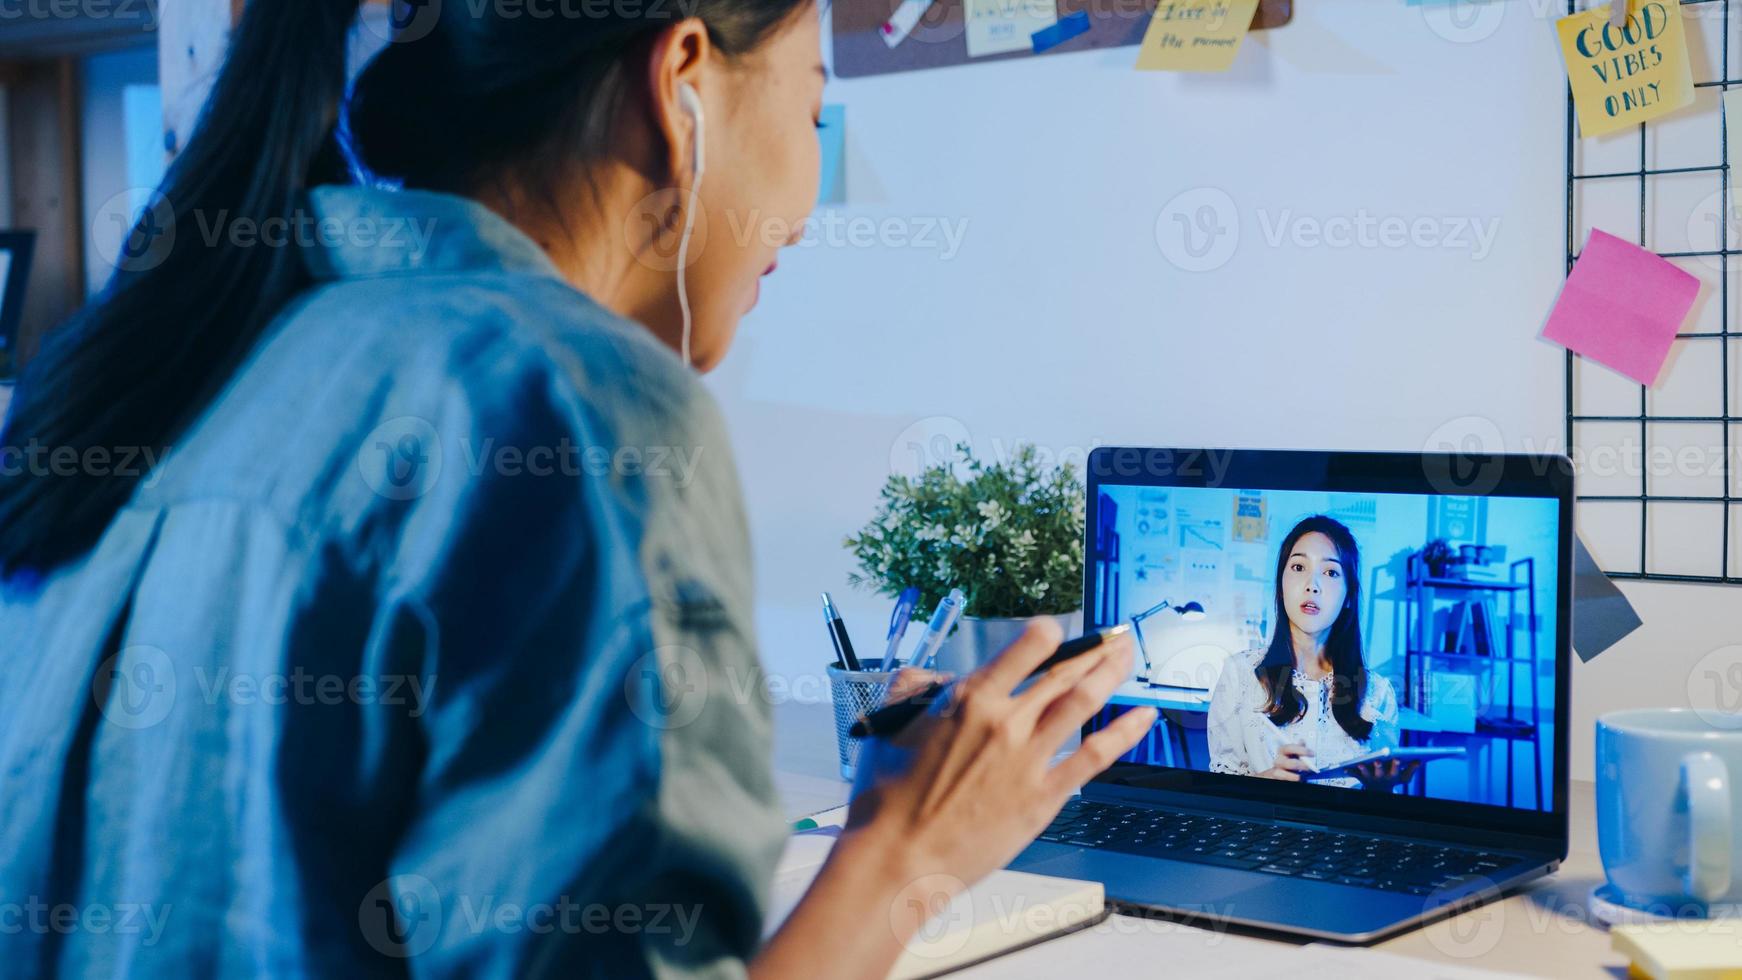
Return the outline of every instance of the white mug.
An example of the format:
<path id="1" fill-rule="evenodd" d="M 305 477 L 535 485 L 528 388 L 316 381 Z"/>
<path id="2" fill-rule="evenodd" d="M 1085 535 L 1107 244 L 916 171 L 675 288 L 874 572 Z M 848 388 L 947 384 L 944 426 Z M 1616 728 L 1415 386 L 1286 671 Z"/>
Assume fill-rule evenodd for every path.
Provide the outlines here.
<path id="1" fill-rule="evenodd" d="M 1742 842 L 1738 842 L 1736 821 L 1742 814 L 1742 719 L 1718 718 L 1712 712 L 1681 708 L 1622 710 L 1598 718 L 1596 736 L 1597 811 L 1600 853 L 1608 880 L 1630 906 L 1678 915 L 1707 914 L 1711 907 L 1742 904 Z"/>

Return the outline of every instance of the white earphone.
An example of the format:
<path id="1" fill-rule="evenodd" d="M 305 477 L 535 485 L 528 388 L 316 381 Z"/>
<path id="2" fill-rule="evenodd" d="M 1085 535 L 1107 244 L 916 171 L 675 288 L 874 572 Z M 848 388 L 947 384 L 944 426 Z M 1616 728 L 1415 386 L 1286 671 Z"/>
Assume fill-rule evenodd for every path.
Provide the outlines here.
<path id="1" fill-rule="evenodd" d="M 678 254 L 678 293 L 683 323 L 681 346 L 681 355 L 686 366 L 691 364 L 690 344 L 693 322 L 687 291 L 687 254 L 699 202 L 698 191 L 704 172 L 704 113 L 699 95 L 693 86 L 686 82 L 679 85 L 678 92 L 679 105 L 692 117 L 694 125 L 692 156 L 693 176 L 685 211 L 685 216 Z"/>

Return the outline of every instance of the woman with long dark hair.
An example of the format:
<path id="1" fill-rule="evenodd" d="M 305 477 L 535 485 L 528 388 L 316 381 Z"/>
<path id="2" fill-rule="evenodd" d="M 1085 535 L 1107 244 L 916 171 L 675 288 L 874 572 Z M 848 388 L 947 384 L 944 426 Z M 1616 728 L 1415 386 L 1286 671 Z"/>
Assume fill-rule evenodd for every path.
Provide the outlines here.
<path id="1" fill-rule="evenodd" d="M 1142 737 L 1154 714 L 1133 712 L 1054 767 L 1049 761 L 1129 673 L 1130 645 L 1117 643 L 1014 690 L 1061 638 L 1038 625 L 913 730 L 916 762 L 864 793 L 810 893 L 770 942 L 761 941 L 769 876 L 785 835 L 769 772 L 770 721 L 754 646 L 747 531 L 723 426 L 695 373 L 719 363 L 782 243 L 795 241 L 817 193 L 821 70 L 817 8 L 808 0 L 516 4 L 418 3 L 347 95 L 346 54 L 359 0 L 251 0 L 204 112 L 99 300 L 53 333 L 24 376 L 0 442 L 0 897 L 44 911 L 4 937 L 5 972 L 36 976 L 883 976 L 938 900 L 1013 858 L 1082 783 Z"/>
<path id="2" fill-rule="evenodd" d="M 1299 782 L 1301 774 L 1334 767 L 1361 755 L 1398 744 L 1398 703 L 1390 681 L 1366 668 L 1360 630 L 1360 557 L 1357 543 L 1346 525 L 1322 514 L 1302 520 L 1284 538 L 1279 549 L 1274 592 L 1276 623 L 1269 646 L 1232 658 L 1224 668 L 1211 699 L 1207 735 L 1213 771 Z M 1322 784 L 1390 790 L 1413 774 L 1413 767 L 1390 762 L 1360 765 L 1355 777 L 1326 778 Z"/>

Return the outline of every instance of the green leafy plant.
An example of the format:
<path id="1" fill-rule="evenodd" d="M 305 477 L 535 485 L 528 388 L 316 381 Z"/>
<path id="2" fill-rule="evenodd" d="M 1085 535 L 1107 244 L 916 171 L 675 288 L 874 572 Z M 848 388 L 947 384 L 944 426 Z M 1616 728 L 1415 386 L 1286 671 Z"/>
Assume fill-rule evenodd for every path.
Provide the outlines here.
<path id="1" fill-rule="evenodd" d="M 892 476 L 883 487 L 875 515 L 856 536 L 845 538 L 845 545 L 858 561 L 859 571 L 848 578 L 854 584 L 893 597 L 909 585 L 922 590 L 916 618 L 925 617 L 953 586 L 961 588 L 967 596 L 966 614 L 986 618 L 1064 614 L 1079 608 L 1083 578 L 1083 525 L 1086 495 L 1073 466 L 1044 467 L 1033 445 L 1021 445 L 1007 462 L 987 464 L 975 459 L 967 445 L 957 445 L 955 459 L 926 468 L 916 477 Z"/>
<path id="2" fill-rule="evenodd" d="M 1421 560 L 1427 566 L 1429 577 L 1440 578 L 1445 577 L 1449 574 L 1458 554 L 1445 539 L 1436 539 L 1429 542 L 1421 551 Z"/>

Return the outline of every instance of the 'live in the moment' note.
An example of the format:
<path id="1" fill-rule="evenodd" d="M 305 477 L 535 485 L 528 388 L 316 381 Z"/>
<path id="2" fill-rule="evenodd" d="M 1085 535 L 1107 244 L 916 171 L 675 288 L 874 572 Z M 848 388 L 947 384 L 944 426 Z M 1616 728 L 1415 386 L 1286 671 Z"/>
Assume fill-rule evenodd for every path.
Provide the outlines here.
<path id="1" fill-rule="evenodd" d="M 1582 134 L 1589 138 L 1615 132 L 1689 105 L 1695 97 L 1684 23 L 1679 0 L 1614 0 L 1630 4 L 1624 25 L 1610 23 L 1611 6 L 1599 7 L 1558 20 L 1557 25 Z"/>
<path id="2" fill-rule="evenodd" d="M 1252 24 L 1259 0 L 1159 0 L 1142 42 L 1136 67 L 1140 70 L 1211 72 L 1228 70 Z"/>

